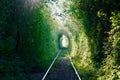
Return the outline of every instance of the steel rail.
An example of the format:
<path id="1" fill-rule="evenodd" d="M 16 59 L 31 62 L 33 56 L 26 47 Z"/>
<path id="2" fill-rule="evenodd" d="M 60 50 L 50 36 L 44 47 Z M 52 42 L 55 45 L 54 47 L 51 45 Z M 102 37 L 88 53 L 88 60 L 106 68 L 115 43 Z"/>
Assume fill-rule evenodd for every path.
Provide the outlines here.
<path id="1" fill-rule="evenodd" d="M 46 77 L 51 68 L 58 57 L 61 51 L 60 49 L 58 53 L 51 64 L 43 77 L 42 80 L 45 80 Z"/>
<path id="2" fill-rule="evenodd" d="M 81 80 L 81 79 L 76 68 L 75 67 L 69 54 L 67 50 L 67 53 L 71 64 L 74 70 L 76 75 L 77 75 L 78 79 Z"/>

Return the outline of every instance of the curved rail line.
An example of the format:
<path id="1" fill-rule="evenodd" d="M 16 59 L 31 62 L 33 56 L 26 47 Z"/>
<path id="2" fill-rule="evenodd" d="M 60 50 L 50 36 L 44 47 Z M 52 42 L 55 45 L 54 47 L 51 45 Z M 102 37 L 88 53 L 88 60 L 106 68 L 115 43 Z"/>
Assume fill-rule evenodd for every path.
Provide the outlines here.
<path id="1" fill-rule="evenodd" d="M 43 77 L 42 80 L 45 80 L 46 77 L 53 65 L 61 52 L 61 49 L 56 56 L 51 64 Z M 67 54 L 69 58 L 71 64 L 74 70 L 76 75 L 77 75 L 78 79 L 78 80 L 82 80 L 81 79 L 76 68 L 75 67 L 69 54 L 67 50 Z"/>

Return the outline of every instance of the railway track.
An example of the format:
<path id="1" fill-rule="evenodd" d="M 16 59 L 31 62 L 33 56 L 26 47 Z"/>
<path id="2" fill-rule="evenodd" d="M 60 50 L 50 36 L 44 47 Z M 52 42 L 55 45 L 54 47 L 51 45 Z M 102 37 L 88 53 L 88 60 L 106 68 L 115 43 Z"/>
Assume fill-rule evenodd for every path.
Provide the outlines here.
<path id="1" fill-rule="evenodd" d="M 50 73 L 50 71 L 57 59 L 62 52 L 62 50 L 59 50 L 59 51 L 53 61 L 44 75 L 42 79 L 42 80 L 46 80 L 47 76 L 48 77 L 48 73 Z M 70 64 L 72 67 L 74 71 L 73 70 L 74 74 L 78 77 L 77 78 L 77 80 L 81 80 L 80 76 L 79 76 L 78 72 L 73 63 L 68 51 L 67 52 L 67 56 L 69 60 Z M 76 80 L 76 79 L 72 79 L 72 80 Z M 62 73 L 63 75 L 65 74 L 63 73 Z M 57 74 L 57 73 L 56 72 L 56 74 Z M 58 73 L 58 75 L 59 75 L 59 74 Z M 50 79 L 48 79 L 48 80 L 49 80 Z"/>

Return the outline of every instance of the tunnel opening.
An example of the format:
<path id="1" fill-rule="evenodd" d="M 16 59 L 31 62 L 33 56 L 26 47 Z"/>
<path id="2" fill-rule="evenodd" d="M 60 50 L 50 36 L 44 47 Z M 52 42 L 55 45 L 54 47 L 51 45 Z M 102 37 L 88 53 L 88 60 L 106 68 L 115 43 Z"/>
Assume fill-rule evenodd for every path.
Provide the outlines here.
<path id="1" fill-rule="evenodd" d="M 59 49 L 63 49 L 62 50 L 64 49 L 65 50 L 70 48 L 70 39 L 68 34 L 66 33 L 68 32 L 63 31 L 59 33 L 58 36 L 58 45 Z"/>
<path id="2" fill-rule="evenodd" d="M 61 50 L 62 49 L 67 49 L 69 46 L 69 41 L 66 35 L 63 34 L 60 38 L 59 42 Z"/>

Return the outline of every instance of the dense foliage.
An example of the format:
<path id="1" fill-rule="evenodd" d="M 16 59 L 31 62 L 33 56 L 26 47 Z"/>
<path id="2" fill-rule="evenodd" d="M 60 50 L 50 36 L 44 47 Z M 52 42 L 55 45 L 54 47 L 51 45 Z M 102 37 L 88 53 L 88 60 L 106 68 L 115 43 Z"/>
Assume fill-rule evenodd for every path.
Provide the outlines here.
<path id="1" fill-rule="evenodd" d="M 120 11 L 119 6 L 120 8 L 120 2 L 117 0 L 73 0 L 74 3 L 71 6 L 71 10 L 69 10 L 73 13 L 72 16 L 77 17 L 83 26 L 81 27 L 83 28 L 82 32 L 83 32 L 86 34 L 88 41 L 87 41 L 90 49 L 91 55 L 91 57 L 88 57 L 85 62 L 85 60 L 84 61 L 80 60 L 79 64 L 83 63 L 86 64 L 90 63 L 90 65 L 89 66 L 85 68 L 78 67 L 78 69 L 82 69 L 79 71 L 82 78 L 84 80 L 91 80 L 95 79 L 102 80 L 116 80 L 120 79 L 120 41 Z M 91 65 L 93 66 L 94 70 L 90 71 L 88 69 L 87 74 L 85 70 L 90 68 L 90 66 Z M 86 56 L 89 54 L 81 54 L 79 56 Z M 88 62 L 86 62 L 88 59 L 92 60 L 92 63 Z M 75 60 L 78 62 L 79 60 L 80 59 Z M 85 43 L 85 40 L 84 42 L 81 43 Z M 93 74 L 95 75 L 90 75 Z M 77 67 L 77 64 L 76 65 Z"/>
<path id="2" fill-rule="evenodd" d="M 40 2 L 40 4 L 34 2 L 30 2 L 30 0 L 1 0 L 0 3 L 0 80 L 29 80 L 30 78 L 29 74 L 30 75 L 35 71 L 40 71 L 44 69 L 48 68 L 48 67 L 56 53 L 57 49 L 56 44 L 56 37 L 55 39 L 56 34 L 53 35 L 53 31 L 52 28 L 54 28 L 54 25 L 52 25 L 52 20 L 51 22 L 47 7 L 43 7 Z"/>
<path id="3" fill-rule="evenodd" d="M 51 18 L 48 7 L 47 6 L 43 6 L 44 4 L 44 0 L 1 0 L 0 3 L 0 80 L 30 80 L 30 75 L 35 72 L 37 71 L 42 72 L 42 71 L 47 69 L 56 54 L 58 50 L 57 41 L 57 35 L 59 32 L 57 24 L 55 20 Z M 72 20 L 67 22 L 65 26 L 70 31 L 72 35 L 70 36 L 71 40 L 71 54 L 70 54 L 80 75 L 82 79 L 83 80 L 119 80 L 120 78 L 120 8 L 119 10 L 120 5 L 120 1 L 118 0 L 72 0 L 74 4 L 71 4 L 71 8 L 69 11 L 65 11 L 66 13 L 70 13 L 71 17 Z M 63 6 L 67 6 L 67 1 Z M 37 1 L 41 1 L 42 2 L 37 2 Z M 56 1 L 58 0 L 54 0 L 52 1 Z"/>

